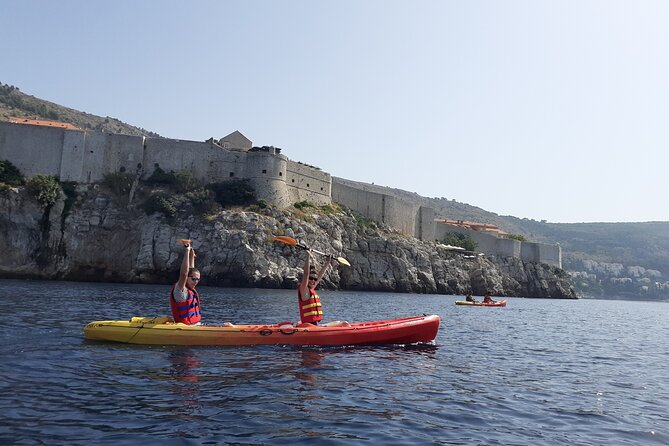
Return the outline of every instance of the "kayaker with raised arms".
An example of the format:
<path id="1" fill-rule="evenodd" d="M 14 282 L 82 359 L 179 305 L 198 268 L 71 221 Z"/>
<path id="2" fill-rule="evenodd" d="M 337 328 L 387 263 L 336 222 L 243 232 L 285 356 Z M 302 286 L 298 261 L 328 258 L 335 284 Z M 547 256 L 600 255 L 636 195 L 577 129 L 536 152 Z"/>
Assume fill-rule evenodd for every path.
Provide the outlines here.
<path id="1" fill-rule="evenodd" d="M 303 270 L 303 276 L 298 288 L 298 300 L 300 315 L 300 321 L 302 324 L 307 323 L 317 325 L 323 318 L 322 308 L 320 298 L 315 290 L 332 261 L 327 260 L 317 274 L 313 263 L 313 257 L 311 249 L 307 249 Z"/>
<path id="2" fill-rule="evenodd" d="M 190 325 L 201 325 L 200 299 L 196 288 L 201 278 L 201 272 L 195 268 L 195 252 L 191 245 L 190 240 L 179 240 L 185 247 L 184 256 L 181 265 L 179 278 L 178 282 L 174 284 L 170 293 L 170 304 L 173 317 L 175 322 L 180 322 Z"/>
<path id="3" fill-rule="evenodd" d="M 312 263 L 313 257 L 311 249 L 306 249 L 307 254 L 305 260 L 302 279 L 298 287 L 298 302 L 300 314 L 300 325 L 309 324 L 318 325 L 323 318 L 323 313 L 320 298 L 316 291 L 316 288 L 327 270 L 331 265 L 337 263 L 337 259 L 328 258 L 317 274 L 316 269 Z M 324 326 L 349 326 L 350 323 L 343 321 L 335 321 L 328 323 L 322 325 Z"/>

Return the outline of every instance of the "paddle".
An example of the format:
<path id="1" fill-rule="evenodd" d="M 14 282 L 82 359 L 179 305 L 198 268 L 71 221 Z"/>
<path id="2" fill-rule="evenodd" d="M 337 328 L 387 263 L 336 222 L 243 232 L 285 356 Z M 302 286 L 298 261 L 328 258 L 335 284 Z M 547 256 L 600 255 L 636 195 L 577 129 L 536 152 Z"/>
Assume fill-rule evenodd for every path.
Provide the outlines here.
<path id="1" fill-rule="evenodd" d="M 300 243 L 295 239 L 291 237 L 285 236 L 274 236 L 273 239 L 275 241 L 298 247 L 307 250 L 311 249 L 312 252 L 334 259 L 335 259 L 340 263 L 347 266 L 350 266 L 350 264 L 345 258 L 341 257 L 336 257 L 330 254 L 325 253 L 317 250 L 312 249 L 301 243 Z"/>

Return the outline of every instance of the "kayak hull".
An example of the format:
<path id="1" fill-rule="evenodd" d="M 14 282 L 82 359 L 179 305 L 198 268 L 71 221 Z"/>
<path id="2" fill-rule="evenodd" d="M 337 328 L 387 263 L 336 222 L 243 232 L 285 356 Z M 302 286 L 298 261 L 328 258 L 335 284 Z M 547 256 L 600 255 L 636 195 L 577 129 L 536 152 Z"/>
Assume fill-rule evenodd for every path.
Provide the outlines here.
<path id="1" fill-rule="evenodd" d="M 467 301 L 456 301 L 455 303 L 456 305 L 471 306 L 476 306 L 497 307 L 505 307 L 508 301 L 504 300 L 500 300 L 502 301 L 497 301 L 493 303 L 489 303 L 477 302 L 476 303 Z"/>
<path id="2" fill-rule="evenodd" d="M 290 324 L 274 325 L 191 326 L 173 322 L 167 317 L 136 317 L 123 321 L 94 321 L 84 326 L 84 335 L 86 339 L 92 340 L 151 345 L 215 345 L 230 346 L 286 344 L 327 346 L 348 345 L 402 344 L 434 341 L 441 321 L 438 315 L 425 315 L 391 320 L 355 323 L 342 326 L 316 326 L 309 324 L 294 326 Z"/>

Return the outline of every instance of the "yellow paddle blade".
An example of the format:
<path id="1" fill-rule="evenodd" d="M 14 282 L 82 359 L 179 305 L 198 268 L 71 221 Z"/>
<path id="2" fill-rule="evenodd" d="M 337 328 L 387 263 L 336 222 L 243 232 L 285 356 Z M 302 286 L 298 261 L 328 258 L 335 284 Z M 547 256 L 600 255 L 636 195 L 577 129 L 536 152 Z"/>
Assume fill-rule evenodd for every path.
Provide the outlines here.
<path id="1" fill-rule="evenodd" d="M 336 258 L 338 262 L 342 264 L 347 266 L 351 266 L 349 262 L 344 258 L 343 257 L 339 257 L 337 258 Z"/>
<path id="2" fill-rule="evenodd" d="M 272 241 L 277 241 L 283 243 L 293 246 L 295 246 L 298 244 L 297 240 L 291 237 L 285 236 L 274 236 Z"/>

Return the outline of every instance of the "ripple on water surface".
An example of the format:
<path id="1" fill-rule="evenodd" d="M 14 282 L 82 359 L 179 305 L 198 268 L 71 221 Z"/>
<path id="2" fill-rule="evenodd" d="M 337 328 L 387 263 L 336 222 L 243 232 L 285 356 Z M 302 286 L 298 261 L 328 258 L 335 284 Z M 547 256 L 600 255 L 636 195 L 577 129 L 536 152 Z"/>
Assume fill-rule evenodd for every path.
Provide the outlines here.
<path id="1" fill-rule="evenodd" d="M 5 306 L 11 314 L 0 328 L 0 382 L 3 422 L 0 426 L 0 444 L 123 444 L 130 441 L 151 444 L 304 444 L 316 441 L 320 444 L 521 444 L 534 445 L 669 444 L 669 391 L 666 379 L 668 306 L 662 303 L 510 299 L 507 308 L 464 308 L 453 305 L 457 297 L 375 293 L 323 292 L 324 307 L 332 319 L 365 320 L 434 313 L 443 319 L 435 345 L 325 348 L 280 346 L 236 347 L 174 347 L 140 346 L 83 341 L 82 327 L 91 320 L 128 318 L 133 315 L 159 315 L 167 313 L 165 286 L 0 281 L 3 296 L 23 295 L 21 306 Z M 203 287 L 203 306 L 207 320 L 245 323 L 290 320 L 296 316 L 294 291 L 242 290 Z"/>

